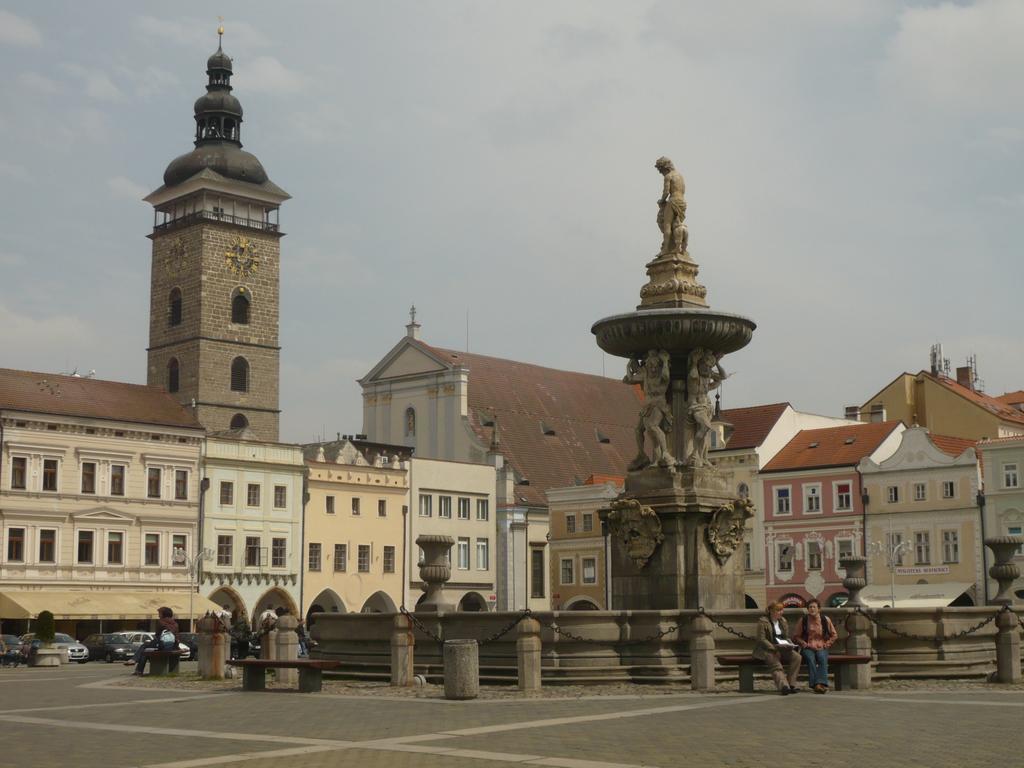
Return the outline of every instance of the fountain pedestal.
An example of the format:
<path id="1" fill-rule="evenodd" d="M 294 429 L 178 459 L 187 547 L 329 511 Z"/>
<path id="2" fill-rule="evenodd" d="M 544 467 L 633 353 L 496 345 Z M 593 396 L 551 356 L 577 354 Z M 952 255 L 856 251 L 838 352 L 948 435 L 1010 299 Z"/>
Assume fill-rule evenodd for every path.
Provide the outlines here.
<path id="1" fill-rule="evenodd" d="M 630 464 L 623 493 L 602 513 L 610 536 L 612 609 L 735 609 L 745 607 L 742 547 L 746 521 L 754 512 L 749 500 L 736 498 L 725 477 L 708 460 L 710 432 L 718 415 L 707 394 L 727 376 L 720 362 L 725 355 L 747 346 L 756 326 L 749 318 L 709 309 L 706 289 L 697 281 L 698 267 L 687 251 L 688 233 L 680 218 L 685 216 L 682 178 L 667 158 L 660 158 L 656 166 L 666 179 L 658 222 L 664 234 L 663 251 L 646 265 L 649 281 L 641 290 L 641 302 L 636 311 L 604 318 L 591 327 L 601 350 L 628 360 L 625 382 L 642 385 L 644 396 L 638 415 L 636 458 Z M 671 228 L 664 217 L 667 198 L 673 207 Z"/>

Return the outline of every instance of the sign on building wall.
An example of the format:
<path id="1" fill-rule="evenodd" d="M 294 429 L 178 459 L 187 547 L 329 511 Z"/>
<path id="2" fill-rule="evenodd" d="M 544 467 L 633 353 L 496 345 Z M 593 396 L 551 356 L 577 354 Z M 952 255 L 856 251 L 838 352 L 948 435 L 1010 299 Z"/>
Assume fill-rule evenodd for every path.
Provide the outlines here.
<path id="1" fill-rule="evenodd" d="M 940 575 L 950 573 L 950 566 L 919 566 L 917 567 L 897 567 L 895 570 L 896 575 Z"/>

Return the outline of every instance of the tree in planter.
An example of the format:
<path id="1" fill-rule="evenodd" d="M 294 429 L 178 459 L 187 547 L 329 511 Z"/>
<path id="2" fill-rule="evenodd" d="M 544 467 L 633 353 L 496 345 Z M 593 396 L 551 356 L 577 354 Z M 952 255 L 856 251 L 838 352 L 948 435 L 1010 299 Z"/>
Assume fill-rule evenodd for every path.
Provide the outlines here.
<path id="1" fill-rule="evenodd" d="M 41 611 L 37 618 L 35 638 L 41 644 L 30 658 L 31 665 L 39 667 L 56 667 L 61 665 L 61 651 L 54 647 L 55 633 L 54 615 L 48 611 Z"/>
<path id="2" fill-rule="evenodd" d="M 44 610 L 38 614 L 35 636 L 40 640 L 44 647 L 51 647 L 55 639 L 55 623 L 53 613 Z"/>

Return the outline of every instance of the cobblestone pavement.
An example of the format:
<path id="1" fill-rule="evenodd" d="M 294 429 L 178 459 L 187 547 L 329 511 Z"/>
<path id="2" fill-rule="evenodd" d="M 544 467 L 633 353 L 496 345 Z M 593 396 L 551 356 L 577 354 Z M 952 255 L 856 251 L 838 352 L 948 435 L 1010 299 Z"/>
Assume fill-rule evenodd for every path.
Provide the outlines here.
<path id="1" fill-rule="evenodd" d="M 237 680 L 214 686 L 190 679 L 190 664 L 179 678 L 138 680 L 122 666 L 92 664 L 54 669 L 2 669 L 0 677 L 0 768 L 124 768 L 200 768 L 223 765 L 250 768 L 335 766 L 445 768 L 481 768 L 515 764 L 569 768 L 712 766 L 758 766 L 798 758 L 807 767 L 1024 765 L 1024 688 L 949 681 L 883 683 L 871 690 L 781 697 L 766 691 L 744 696 L 724 689 L 712 694 L 695 694 L 676 686 L 550 687 L 538 697 L 524 699 L 512 688 L 487 688 L 485 698 L 470 702 L 444 702 L 436 685 L 404 693 L 382 685 L 330 682 L 319 695 L 290 692 L 243 693 Z"/>

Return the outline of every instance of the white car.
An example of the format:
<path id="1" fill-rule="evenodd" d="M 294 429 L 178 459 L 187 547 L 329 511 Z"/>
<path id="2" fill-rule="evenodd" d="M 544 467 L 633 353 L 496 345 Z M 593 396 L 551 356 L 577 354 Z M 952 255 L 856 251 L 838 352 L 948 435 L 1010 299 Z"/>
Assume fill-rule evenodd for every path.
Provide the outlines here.
<path id="1" fill-rule="evenodd" d="M 156 633 L 145 631 L 126 631 L 121 634 L 127 638 L 127 642 L 131 643 L 133 654 L 144 644 L 153 640 Z M 190 659 L 191 651 L 187 645 L 179 642 L 178 646 L 184 660 Z"/>
<path id="2" fill-rule="evenodd" d="M 84 645 L 65 633 L 59 633 L 54 634 L 54 647 L 67 650 L 69 662 L 86 663 L 89 659 L 88 649 Z M 39 644 L 35 639 L 35 633 L 29 633 L 21 636 L 23 654 L 26 658 L 30 658 Z"/>

